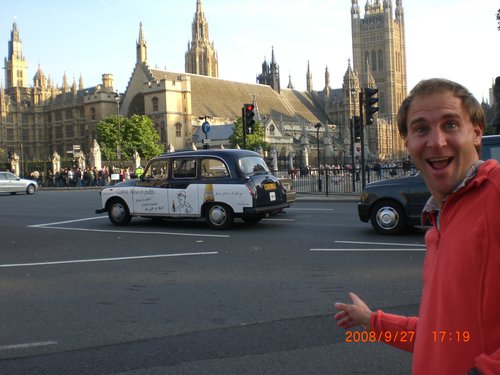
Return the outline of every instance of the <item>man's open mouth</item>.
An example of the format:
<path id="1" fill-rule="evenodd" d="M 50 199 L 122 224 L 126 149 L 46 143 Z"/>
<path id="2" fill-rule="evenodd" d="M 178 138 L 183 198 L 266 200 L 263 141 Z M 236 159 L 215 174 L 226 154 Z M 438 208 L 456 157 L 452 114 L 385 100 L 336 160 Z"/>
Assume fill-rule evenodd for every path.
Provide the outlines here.
<path id="1" fill-rule="evenodd" d="M 436 158 L 428 159 L 427 161 L 430 166 L 435 170 L 440 170 L 445 168 L 450 164 L 453 159 L 452 157 L 442 157 L 440 158 Z"/>

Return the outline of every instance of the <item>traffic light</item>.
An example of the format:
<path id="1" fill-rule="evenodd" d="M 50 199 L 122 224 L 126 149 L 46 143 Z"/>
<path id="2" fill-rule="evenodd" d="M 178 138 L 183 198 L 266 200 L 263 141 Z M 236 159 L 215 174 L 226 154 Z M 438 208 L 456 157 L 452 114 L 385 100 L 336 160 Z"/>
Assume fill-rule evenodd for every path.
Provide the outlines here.
<path id="1" fill-rule="evenodd" d="M 13 157 L 12 152 L 10 151 L 8 151 L 8 162 L 10 163 L 12 161 Z"/>
<path id="2" fill-rule="evenodd" d="M 364 91 L 365 101 L 366 121 L 366 125 L 370 125 L 374 123 L 373 115 L 377 112 L 379 111 L 379 107 L 375 106 L 375 104 L 380 101 L 377 97 L 373 97 L 378 93 L 379 90 L 375 88 L 365 88 Z"/>
<path id="3" fill-rule="evenodd" d="M 356 143 L 359 143 L 361 140 L 361 124 L 360 117 L 358 116 L 354 116 L 354 138 Z"/>
<path id="4" fill-rule="evenodd" d="M 254 111 L 255 107 L 253 104 L 245 104 L 244 106 L 245 126 L 246 134 L 253 134 L 254 132 L 254 128 L 255 120 L 253 119 L 255 115 Z"/>

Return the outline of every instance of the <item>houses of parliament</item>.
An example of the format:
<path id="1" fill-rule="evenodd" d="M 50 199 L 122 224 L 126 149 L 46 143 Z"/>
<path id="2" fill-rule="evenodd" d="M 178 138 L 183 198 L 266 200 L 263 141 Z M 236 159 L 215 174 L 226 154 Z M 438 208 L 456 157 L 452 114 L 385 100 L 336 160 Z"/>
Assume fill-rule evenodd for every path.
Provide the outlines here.
<path id="1" fill-rule="evenodd" d="M 257 116 L 265 128 L 265 139 L 277 152 L 281 160 L 294 162 L 295 166 L 307 166 L 309 152 L 313 158 L 318 143 L 327 163 L 344 164 L 351 156 L 351 119 L 359 113 L 359 93 L 366 87 L 378 88 L 379 105 L 380 109 L 374 123 L 365 129 L 365 154 L 369 160 L 382 160 L 399 158 L 404 155 L 403 144 L 398 135 L 395 119 L 398 107 L 407 94 L 404 12 L 401 0 L 367 0 L 363 10 L 356 0 L 351 0 L 352 60 L 347 61 L 342 87 L 331 89 L 328 67 L 324 70 L 324 87 L 314 91 L 309 63 L 305 67 L 306 91 L 295 90 L 290 76 L 286 87 L 282 87 L 279 67 L 276 57 L 279 51 L 271 50 L 271 60 L 263 62 L 255 84 L 223 80 L 219 78 L 218 57 L 214 42 L 210 41 L 208 24 L 203 11 L 201 0 L 197 0 L 192 26 L 192 35 L 185 54 L 185 72 L 175 72 L 154 68 L 148 64 L 148 46 L 142 23 L 136 41 L 136 62 L 124 93 L 115 91 L 113 73 L 103 73 L 101 82 L 93 86 L 85 86 L 83 77 L 70 81 L 64 74 L 61 85 L 48 78 L 39 66 L 33 78 L 27 77 L 27 62 L 23 54 L 21 28 L 14 22 L 11 29 L 7 55 L 4 60 L 5 79 L 4 87 L 0 87 L 0 147 L 4 163 L 8 151 L 21 154 L 25 161 L 48 161 L 54 152 L 67 157 L 75 144 L 88 159 L 96 134 L 97 123 L 105 117 L 118 114 L 125 116 L 146 115 L 152 119 L 166 149 L 172 147 L 177 150 L 201 145 L 200 126 L 206 115 L 211 118 L 213 137 L 219 137 L 222 143 L 228 137 L 244 103 L 255 103 Z"/>

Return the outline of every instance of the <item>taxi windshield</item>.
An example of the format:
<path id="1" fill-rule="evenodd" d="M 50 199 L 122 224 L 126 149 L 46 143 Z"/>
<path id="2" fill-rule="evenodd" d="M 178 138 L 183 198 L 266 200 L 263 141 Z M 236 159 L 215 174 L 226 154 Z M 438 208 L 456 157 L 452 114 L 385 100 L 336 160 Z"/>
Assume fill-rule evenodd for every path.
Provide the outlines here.
<path id="1" fill-rule="evenodd" d="M 265 162 L 261 157 L 255 156 L 245 157 L 239 159 L 239 165 L 241 172 L 245 175 L 249 175 L 257 173 L 269 173 L 270 171 L 267 166 Z"/>

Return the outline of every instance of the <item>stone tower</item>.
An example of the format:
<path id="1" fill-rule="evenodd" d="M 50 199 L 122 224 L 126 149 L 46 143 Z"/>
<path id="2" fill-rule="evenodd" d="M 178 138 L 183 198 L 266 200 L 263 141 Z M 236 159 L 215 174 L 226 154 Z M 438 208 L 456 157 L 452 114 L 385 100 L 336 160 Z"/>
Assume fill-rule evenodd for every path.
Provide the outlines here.
<path id="1" fill-rule="evenodd" d="M 26 72 L 26 62 L 25 58 L 22 54 L 22 44 L 17 27 L 17 23 L 14 21 L 11 33 L 11 38 L 8 43 L 8 56 L 4 59 L 5 79 L 6 89 L 17 87 L 27 87 Z"/>
<path id="2" fill-rule="evenodd" d="M 372 76 L 379 91 L 378 95 L 380 111 L 379 116 L 385 119 L 394 130 L 392 147 L 395 152 L 401 151 L 402 145 L 398 139 L 396 129 L 396 115 L 400 104 L 407 94 L 406 56 L 405 41 L 404 11 L 402 5 L 402 0 L 396 0 L 395 9 L 392 0 L 366 0 L 364 18 L 362 18 L 357 0 L 352 0 L 351 15 L 354 71 L 358 73 L 361 87 L 372 87 L 369 81 Z"/>
<path id="3" fill-rule="evenodd" d="M 268 64 L 266 58 L 262 65 L 262 74 L 258 75 L 256 81 L 257 83 L 271 86 L 276 92 L 280 93 L 280 77 L 279 66 L 276 62 L 274 52 L 274 47 L 272 47 L 272 53 L 271 62 L 272 63 Z"/>
<path id="4" fill-rule="evenodd" d="M 201 0 L 197 0 L 196 11 L 192 25 L 192 41 L 188 43 L 188 50 L 185 55 L 185 69 L 186 73 L 189 73 L 214 77 L 218 77 L 218 58 L 214 47 L 214 43 L 209 40 L 208 24 L 203 13 Z"/>

